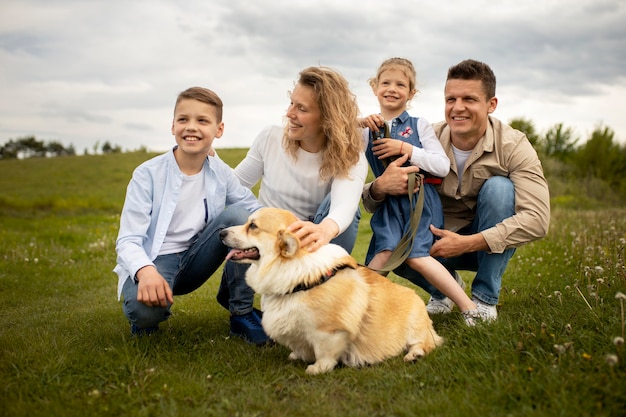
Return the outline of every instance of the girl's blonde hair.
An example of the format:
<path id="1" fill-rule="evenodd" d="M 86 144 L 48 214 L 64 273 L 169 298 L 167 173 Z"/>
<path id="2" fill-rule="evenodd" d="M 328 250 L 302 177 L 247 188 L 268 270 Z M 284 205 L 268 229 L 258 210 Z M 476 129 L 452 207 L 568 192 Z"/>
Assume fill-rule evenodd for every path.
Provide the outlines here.
<path id="1" fill-rule="evenodd" d="M 368 80 L 369 84 L 372 88 L 375 88 L 382 73 L 387 70 L 392 69 L 397 69 L 403 72 L 409 80 L 409 88 L 411 92 L 417 92 L 417 82 L 416 71 L 411 61 L 404 58 L 395 57 L 385 60 L 379 67 L 375 77 Z"/>
<path id="2" fill-rule="evenodd" d="M 310 67 L 300 72 L 297 84 L 313 88 L 320 111 L 321 128 L 326 139 L 322 149 L 322 161 L 319 174 L 324 181 L 334 177 L 348 177 L 350 169 L 358 162 L 360 153 L 363 149 L 363 140 L 357 120 L 359 113 L 355 95 L 350 91 L 347 80 L 335 70 L 325 67 Z M 299 142 L 288 139 L 288 127 L 286 124 L 283 139 L 283 145 L 288 153 L 296 160 L 299 147 Z"/>

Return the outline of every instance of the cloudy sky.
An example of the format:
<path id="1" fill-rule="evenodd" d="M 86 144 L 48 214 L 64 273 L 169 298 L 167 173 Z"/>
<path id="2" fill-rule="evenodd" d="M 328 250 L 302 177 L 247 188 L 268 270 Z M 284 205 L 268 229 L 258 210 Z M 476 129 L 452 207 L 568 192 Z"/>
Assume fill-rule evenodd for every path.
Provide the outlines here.
<path id="1" fill-rule="evenodd" d="M 217 147 L 247 147 L 266 124 L 280 124 L 288 102 L 288 93 L 302 68 L 318 65 L 334 67 L 348 79 L 364 116 L 379 110 L 367 82 L 382 61 L 394 55 L 412 59 L 418 73 L 419 94 L 413 101 L 410 112 L 434 122 L 443 119 L 443 90 L 447 68 L 469 57 L 490 64 L 497 76 L 499 105 L 494 115 L 504 121 L 523 117 L 533 122 L 540 133 L 561 122 L 584 141 L 599 123 L 612 128 L 619 142 L 626 143 L 626 2 L 622 0 L 498 0 L 387 0 L 210 0 L 1 0 L 0 5 L 0 143 L 30 135 L 44 141 L 57 140 L 74 146 L 79 154 L 105 142 L 130 150 L 143 146 L 156 151 L 169 149 L 174 142 L 170 132 L 173 105 L 178 92 L 196 84 L 215 90 L 225 102 L 225 135 L 215 143 Z"/>

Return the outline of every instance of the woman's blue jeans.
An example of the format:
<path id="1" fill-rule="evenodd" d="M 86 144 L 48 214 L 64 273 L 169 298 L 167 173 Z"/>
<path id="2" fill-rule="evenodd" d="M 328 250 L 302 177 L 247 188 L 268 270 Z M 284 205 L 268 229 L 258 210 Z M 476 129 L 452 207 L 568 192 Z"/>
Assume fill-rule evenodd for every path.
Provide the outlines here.
<path id="1" fill-rule="evenodd" d="M 485 251 L 474 252 L 451 258 L 439 258 L 438 260 L 452 273 L 457 270 L 465 270 L 476 271 L 476 275 L 472 283 L 471 295 L 487 304 L 495 305 L 498 301 L 502 282 L 502 278 L 509 261 L 515 252 L 514 247 L 501 253 L 489 253 Z M 476 215 L 472 223 L 459 231 L 457 233 L 464 235 L 474 234 L 492 227 L 515 214 L 515 190 L 512 181 L 506 177 L 496 176 L 488 179 L 483 185 L 478 195 L 477 202 Z M 441 293 L 419 274 L 404 264 L 393 271 L 398 275 L 403 277 L 426 290 L 434 299 L 442 299 L 446 297 Z"/>
<path id="2" fill-rule="evenodd" d="M 230 206 L 209 224 L 198 235 L 196 239 L 189 249 L 183 252 L 159 256 L 153 261 L 159 273 L 163 276 L 173 290 L 174 295 L 181 295 L 189 293 L 197 289 L 213 275 L 223 263 L 229 249 L 223 244 L 220 238 L 220 231 L 225 228 L 245 223 L 250 213 L 245 209 L 234 206 Z M 220 284 L 228 288 L 229 294 L 223 305 L 234 315 L 241 315 L 252 311 L 254 292 L 245 282 L 245 275 L 248 265 L 227 261 L 224 267 Z M 170 316 L 170 307 L 152 307 L 137 301 L 137 292 L 138 286 L 133 279 L 128 279 L 125 283 L 122 290 L 123 298 L 123 310 L 126 316 L 132 324 L 140 328 L 155 327 Z"/>
<path id="3" fill-rule="evenodd" d="M 336 244 L 344 248 L 349 254 L 353 250 L 358 232 L 358 228 L 361 216 L 360 208 L 358 207 L 352 222 L 344 232 L 333 239 L 330 243 Z M 321 203 L 315 215 L 311 220 L 313 223 L 318 224 L 322 222 L 327 216 L 330 210 L 330 194 L 328 194 Z"/>

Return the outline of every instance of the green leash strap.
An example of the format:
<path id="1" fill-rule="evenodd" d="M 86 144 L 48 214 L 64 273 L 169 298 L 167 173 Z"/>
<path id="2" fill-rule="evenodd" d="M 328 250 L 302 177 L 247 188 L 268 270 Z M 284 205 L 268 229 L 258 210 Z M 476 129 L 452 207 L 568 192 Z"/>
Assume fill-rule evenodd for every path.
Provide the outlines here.
<path id="1" fill-rule="evenodd" d="M 411 207 L 411 216 L 408 229 L 392 252 L 390 257 L 380 270 L 376 271 L 382 274 L 386 275 L 401 265 L 407 258 L 413 246 L 415 235 L 417 232 L 421 218 L 424 202 L 424 193 L 419 191 L 422 190 L 424 175 L 417 173 L 414 175 L 410 175 L 408 179 L 408 196 Z M 372 131 L 372 135 L 374 139 L 386 138 L 390 138 L 390 133 L 387 123 L 384 124 L 384 136 L 375 135 Z M 413 203 L 414 190 L 417 183 L 418 187 L 418 196 L 417 201 Z M 385 169 L 394 158 L 388 158 L 382 161 Z"/>

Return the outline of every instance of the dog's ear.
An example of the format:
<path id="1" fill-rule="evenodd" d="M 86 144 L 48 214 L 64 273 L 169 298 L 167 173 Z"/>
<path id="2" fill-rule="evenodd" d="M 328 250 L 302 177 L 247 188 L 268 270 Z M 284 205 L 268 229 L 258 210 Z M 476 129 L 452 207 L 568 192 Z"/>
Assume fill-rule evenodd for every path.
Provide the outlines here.
<path id="1" fill-rule="evenodd" d="M 299 239 L 294 235 L 287 231 L 283 230 L 279 232 L 278 238 L 278 242 L 280 250 L 281 256 L 286 258 L 290 258 L 294 256 L 298 250 L 300 246 Z"/>

